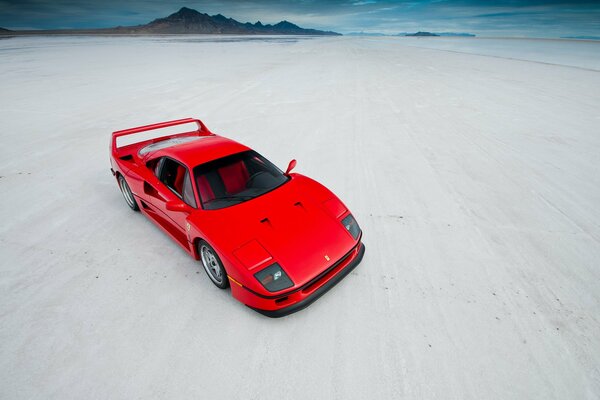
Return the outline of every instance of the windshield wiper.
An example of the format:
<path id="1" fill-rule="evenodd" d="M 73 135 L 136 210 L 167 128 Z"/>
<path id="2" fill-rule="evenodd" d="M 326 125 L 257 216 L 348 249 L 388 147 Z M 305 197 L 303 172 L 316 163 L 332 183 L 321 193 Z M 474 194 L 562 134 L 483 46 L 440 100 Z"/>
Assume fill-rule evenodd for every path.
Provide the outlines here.
<path id="1" fill-rule="evenodd" d="M 254 198 L 254 196 L 247 195 L 243 196 L 232 195 L 228 196 L 218 197 L 212 199 L 205 202 L 205 204 L 215 201 L 226 200 L 226 201 L 237 200 L 246 200 Z"/>

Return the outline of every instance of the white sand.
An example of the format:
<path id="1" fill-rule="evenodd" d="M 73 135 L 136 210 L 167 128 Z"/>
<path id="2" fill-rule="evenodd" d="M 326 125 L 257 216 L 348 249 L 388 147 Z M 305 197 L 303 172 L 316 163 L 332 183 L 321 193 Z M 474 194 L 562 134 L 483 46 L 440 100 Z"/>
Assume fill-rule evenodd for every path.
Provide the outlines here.
<path id="1" fill-rule="evenodd" d="M 0 188 L 0 399 L 135 399 L 139 398 L 256 399 L 594 399 L 600 397 L 600 80 L 600 43 L 591 43 L 585 52 L 570 42 L 546 47 L 540 59 L 539 41 L 513 40 L 475 48 L 457 39 L 443 46 L 424 40 L 337 38 L 228 42 L 166 38 L 19 38 L 0 40 Z M 307 310 L 273 321 L 252 311 L 212 285 L 199 265 L 145 218 L 128 210 L 109 171 L 108 142 L 112 130 L 187 116 L 200 117 L 214 131 L 249 144 L 284 169 L 291 157 L 298 160 L 297 170 L 328 185 L 351 207 L 364 231 L 367 252 L 360 267 Z"/>

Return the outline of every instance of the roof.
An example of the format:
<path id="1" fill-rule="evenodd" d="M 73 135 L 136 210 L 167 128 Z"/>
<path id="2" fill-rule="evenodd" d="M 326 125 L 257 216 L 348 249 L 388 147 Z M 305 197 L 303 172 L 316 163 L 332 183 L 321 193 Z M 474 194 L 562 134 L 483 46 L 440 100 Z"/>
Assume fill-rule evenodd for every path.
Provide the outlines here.
<path id="1" fill-rule="evenodd" d="M 185 141 L 177 143 L 165 148 L 161 148 L 141 155 L 145 162 L 158 157 L 167 156 L 175 159 L 192 168 L 210 161 L 244 151 L 250 150 L 250 148 L 230 139 L 216 135 L 202 136 L 199 140 Z"/>

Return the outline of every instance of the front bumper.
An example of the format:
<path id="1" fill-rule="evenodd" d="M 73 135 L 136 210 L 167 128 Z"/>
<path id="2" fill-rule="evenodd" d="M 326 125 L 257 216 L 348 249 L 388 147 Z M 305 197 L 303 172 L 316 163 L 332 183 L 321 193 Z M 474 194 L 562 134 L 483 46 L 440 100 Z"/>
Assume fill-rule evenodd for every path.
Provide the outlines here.
<path id="1" fill-rule="evenodd" d="M 365 250 L 365 245 L 360 242 L 353 249 L 338 262 L 318 276 L 306 284 L 301 287 L 280 295 L 271 297 L 259 296 L 256 292 L 253 296 L 253 301 L 246 301 L 245 304 L 250 308 L 266 316 L 273 318 L 279 318 L 301 310 L 307 307 L 319 298 L 339 282 L 353 270 L 362 260 Z M 232 289 L 236 289 L 236 285 L 232 285 Z M 238 288 L 243 291 L 246 288 Z"/>

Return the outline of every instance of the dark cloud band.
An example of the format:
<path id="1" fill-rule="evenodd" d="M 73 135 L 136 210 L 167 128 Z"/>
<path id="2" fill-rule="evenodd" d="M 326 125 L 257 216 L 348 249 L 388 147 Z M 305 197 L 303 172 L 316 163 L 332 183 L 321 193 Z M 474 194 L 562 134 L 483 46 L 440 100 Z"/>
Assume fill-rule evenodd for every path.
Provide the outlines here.
<path id="1" fill-rule="evenodd" d="M 387 0 L 332 0 L 328 1 L 308 0 L 274 0 L 185 1 L 175 6 L 161 0 L 132 0 L 125 2 L 118 0 L 0 0 L 0 26 L 18 29 L 97 28 L 146 23 L 155 18 L 166 16 L 181 6 L 192 8 L 211 14 L 220 13 L 243 22 L 256 22 L 271 23 L 286 19 L 308 28 L 335 30 L 344 33 L 354 31 L 381 32 L 390 33 L 421 30 L 440 31 L 466 31 L 488 36 L 494 35 L 556 37 L 571 35 L 600 35 L 600 3 L 596 1 L 524 1 L 502 0 L 480 1 L 458 0 L 395 1 Z"/>

